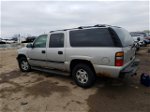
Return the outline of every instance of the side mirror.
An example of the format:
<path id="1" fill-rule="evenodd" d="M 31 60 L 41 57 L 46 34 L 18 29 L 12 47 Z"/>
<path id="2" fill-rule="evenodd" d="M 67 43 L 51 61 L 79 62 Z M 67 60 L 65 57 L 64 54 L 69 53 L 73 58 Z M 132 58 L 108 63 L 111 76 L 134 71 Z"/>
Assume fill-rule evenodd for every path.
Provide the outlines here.
<path id="1" fill-rule="evenodd" d="M 33 44 L 31 43 L 29 43 L 25 46 L 28 48 L 33 48 Z"/>

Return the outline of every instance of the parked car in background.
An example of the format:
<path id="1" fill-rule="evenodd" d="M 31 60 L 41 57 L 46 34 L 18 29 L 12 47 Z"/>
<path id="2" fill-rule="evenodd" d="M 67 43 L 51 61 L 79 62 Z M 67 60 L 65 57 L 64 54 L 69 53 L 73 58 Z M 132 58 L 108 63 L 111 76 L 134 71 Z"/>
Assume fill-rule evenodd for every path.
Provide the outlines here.
<path id="1" fill-rule="evenodd" d="M 0 44 L 6 44 L 6 43 L 1 37 L 0 40 Z"/>
<path id="2" fill-rule="evenodd" d="M 139 62 L 135 57 L 135 45 L 133 39 L 130 35 L 128 31 L 120 27 L 107 25 L 96 25 L 94 26 L 80 27 L 76 28 L 52 31 L 50 33 L 42 35 L 36 38 L 33 44 L 28 44 L 27 47 L 18 50 L 18 54 L 17 58 L 19 66 L 21 71 L 26 72 L 31 71 L 29 70 L 34 69 L 53 73 L 65 75 L 71 75 L 76 83 L 78 85 L 85 88 L 89 87 L 93 85 L 97 76 L 101 76 L 117 78 L 122 78 L 128 75 L 135 75 Z"/>
<path id="3" fill-rule="evenodd" d="M 136 50 L 137 52 L 140 48 L 140 45 L 141 47 L 144 43 L 145 42 L 141 41 L 141 37 L 142 39 L 141 35 L 136 34 L 134 33 L 130 33 L 131 37 L 133 38 L 134 42 L 136 45 Z"/>
<path id="4" fill-rule="evenodd" d="M 150 44 L 150 37 L 149 34 L 146 38 L 145 36 L 145 40 L 144 40 L 146 45 L 149 44 Z"/>
<path id="5" fill-rule="evenodd" d="M 131 36 L 138 45 L 143 46 L 145 44 L 144 41 L 144 36 L 143 35 L 136 32 L 131 32 L 131 34 L 130 32 Z"/>
<path id="6" fill-rule="evenodd" d="M 11 39 L 0 39 L 0 44 L 10 44 L 15 43 L 15 41 Z"/>
<path id="7" fill-rule="evenodd" d="M 145 45 L 150 44 L 150 38 L 147 33 L 141 32 L 132 32 L 130 33 L 131 35 L 134 39 L 135 41 L 137 37 L 138 38 L 141 38 L 139 39 L 140 41 L 139 42 L 140 46 L 147 46 Z"/>
<path id="8" fill-rule="evenodd" d="M 36 36 L 28 36 L 25 40 L 20 43 L 29 43 L 33 42 L 36 38 Z"/>

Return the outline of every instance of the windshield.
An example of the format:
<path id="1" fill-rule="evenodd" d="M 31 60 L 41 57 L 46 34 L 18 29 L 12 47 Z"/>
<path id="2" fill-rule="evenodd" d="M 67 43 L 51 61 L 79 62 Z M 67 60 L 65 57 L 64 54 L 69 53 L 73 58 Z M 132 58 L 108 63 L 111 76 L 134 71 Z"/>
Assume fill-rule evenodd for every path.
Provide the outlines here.
<path id="1" fill-rule="evenodd" d="M 131 36 L 128 31 L 122 28 L 117 27 L 113 27 L 113 28 L 116 32 L 121 41 L 123 46 L 126 47 L 134 44 L 132 43 L 134 42 L 132 37 Z"/>

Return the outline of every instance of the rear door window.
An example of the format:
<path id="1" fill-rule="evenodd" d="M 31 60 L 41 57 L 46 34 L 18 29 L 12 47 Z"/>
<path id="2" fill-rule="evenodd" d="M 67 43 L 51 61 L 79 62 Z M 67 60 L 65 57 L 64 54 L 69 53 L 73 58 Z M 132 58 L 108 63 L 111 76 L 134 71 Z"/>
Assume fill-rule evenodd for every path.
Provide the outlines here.
<path id="1" fill-rule="evenodd" d="M 110 47 L 114 46 L 114 43 L 112 38 L 107 28 L 92 28 L 94 29 L 90 29 L 78 30 L 70 31 L 70 45 L 73 47 Z"/>
<path id="2" fill-rule="evenodd" d="M 51 34 L 50 38 L 49 47 L 52 47 L 50 48 L 55 47 L 64 47 L 64 34 L 62 33 L 58 33 L 54 34 Z"/>

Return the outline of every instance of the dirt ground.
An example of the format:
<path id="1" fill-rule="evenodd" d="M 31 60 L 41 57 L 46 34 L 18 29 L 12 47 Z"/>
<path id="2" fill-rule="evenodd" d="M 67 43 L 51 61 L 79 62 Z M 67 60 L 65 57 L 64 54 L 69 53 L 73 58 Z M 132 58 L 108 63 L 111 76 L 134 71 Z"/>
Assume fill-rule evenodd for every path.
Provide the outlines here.
<path id="1" fill-rule="evenodd" d="M 0 108 L 0 112 L 128 112 L 150 112 L 150 88 L 144 86 L 140 84 L 140 77 L 141 73 L 150 73 L 150 53 L 148 53 L 148 47 L 144 47 L 137 53 L 137 57 L 141 60 L 139 68 L 137 72 L 137 76 L 128 77 L 123 80 L 112 79 L 106 78 L 98 78 L 96 84 L 92 87 L 88 89 L 84 89 L 77 86 L 70 77 L 61 76 L 37 71 L 33 71 L 28 73 L 23 73 L 19 70 L 18 65 L 16 59 L 17 53 L 17 49 L 0 49 Z"/>

